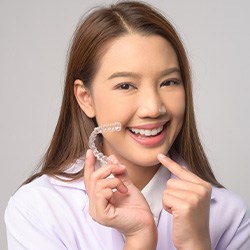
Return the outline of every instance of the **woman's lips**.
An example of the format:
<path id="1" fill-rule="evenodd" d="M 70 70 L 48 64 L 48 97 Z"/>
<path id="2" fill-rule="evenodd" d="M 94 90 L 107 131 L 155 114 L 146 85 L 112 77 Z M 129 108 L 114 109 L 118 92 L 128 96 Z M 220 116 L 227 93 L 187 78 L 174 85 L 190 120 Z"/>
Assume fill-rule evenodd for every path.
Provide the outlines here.
<path id="1" fill-rule="evenodd" d="M 160 127 L 152 129 L 143 129 L 133 128 L 129 129 L 131 132 L 137 135 L 148 136 L 155 136 L 160 133 L 163 129 L 163 126 L 160 126 Z"/>
<path id="2" fill-rule="evenodd" d="M 165 121 L 161 121 L 163 122 L 160 122 L 152 124 L 148 124 L 133 126 L 129 127 L 129 129 L 135 128 L 138 129 L 147 129 L 151 130 L 149 129 L 154 129 L 158 128 L 162 126 L 164 126 L 169 122 Z"/>
<path id="3" fill-rule="evenodd" d="M 154 125 L 143 126 L 130 128 L 128 130 L 131 137 L 137 142 L 143 145 L 150 146 L 155 146 L 158 144 L 160 144 L 165 137 L 166 132 L 169 122 L 168 122 L 163 125 L 157 127 Z M 149 129 L 150 126 L 153 129 Z"/>

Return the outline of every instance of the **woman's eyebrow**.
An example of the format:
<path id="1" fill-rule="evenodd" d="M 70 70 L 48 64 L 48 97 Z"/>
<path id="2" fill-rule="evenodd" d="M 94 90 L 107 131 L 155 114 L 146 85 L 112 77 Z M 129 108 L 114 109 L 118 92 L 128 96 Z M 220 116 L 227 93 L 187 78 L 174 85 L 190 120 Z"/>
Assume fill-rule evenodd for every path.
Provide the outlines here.
<path id="1" fill-rule="evenodd" d="M 116 72 L 112 74 L 112 75 L 108 77 L 108 80 L 115 78 L 122 77 L 128 77 L 139 78 L 140 76 L 140 74 L 132 72 L 128 72 L 125 71 L 121 72 Z"/>
<path id="2" fill-rule="evenodd" d="M 180 69 L 177 67 L 171 67 L 173 68 L 169 68 L 165 70 L 163 70 L 160 74 L 161 77 L 166 76 L 173 73 L 180 73 Z"/>
<path id="3" fill-rule="evenodd" d="M 108 77 L 108 80 L 120 77 L 127 77 L 140 78 L 141 76 L 140 74 L 133 72 L 121 71 L 123 72 L 116 72 L 112 74 L 112 75 Z M 169 68 L 160 72 L 159 75 L 161 76 L 165 76 L 175 72 L 180 73 L 180 69 L 177 67 L 171 67 L 173 68 Z"/>

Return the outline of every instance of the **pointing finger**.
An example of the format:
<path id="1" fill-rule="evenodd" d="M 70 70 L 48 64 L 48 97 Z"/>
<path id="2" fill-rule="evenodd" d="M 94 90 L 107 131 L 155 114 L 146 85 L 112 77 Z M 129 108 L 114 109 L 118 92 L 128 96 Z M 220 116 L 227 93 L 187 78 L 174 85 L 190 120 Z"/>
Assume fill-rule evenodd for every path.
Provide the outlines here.
<path id="1" fill-rule="evenodd" d="M 170 172 L 180 179 L 191 182 L 195 183 L 199 183 L 203 182 L 203 180 L 188 170 L 182 167 L 174 161 L 168 157 L 162 154 L 158 154 L 157 159 L 166 167 L 167 167 Z"/>

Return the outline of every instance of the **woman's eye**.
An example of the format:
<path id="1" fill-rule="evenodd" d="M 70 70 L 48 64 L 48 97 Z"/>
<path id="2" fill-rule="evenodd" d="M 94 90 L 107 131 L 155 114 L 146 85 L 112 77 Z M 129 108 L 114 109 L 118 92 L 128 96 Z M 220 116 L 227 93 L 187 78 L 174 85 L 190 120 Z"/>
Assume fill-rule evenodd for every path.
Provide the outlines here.
<path id="1" fill-rule="evenodd" d="M 117 87 L 117 89 L 128 90 L 136 88 L 131 84 L 129 83 L 121 83 L 123 84 L 119 84 Z"/>
<path id="2" fill-rule="evenodd" d="M 169 79 L 171 80 L 167 80 L 163 82 L 162 82 L 160 86 L 162 87 L 163 86 L 167 86 L 178 85 L 181 81 L 178 79 Z"/>

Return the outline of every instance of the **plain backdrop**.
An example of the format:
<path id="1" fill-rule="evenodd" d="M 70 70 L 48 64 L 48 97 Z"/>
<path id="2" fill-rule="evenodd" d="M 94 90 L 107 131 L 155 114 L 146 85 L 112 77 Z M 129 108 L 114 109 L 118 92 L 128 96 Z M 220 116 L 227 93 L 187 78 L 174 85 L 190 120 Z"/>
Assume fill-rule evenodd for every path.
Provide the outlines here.
<path id="1" fill-rule="evenodd" d="M 23 181 L 32 173 L 48 145 L 54 130 L 58 116 L 62 95 L 65 67 L 65 58 L 72 34 L 81 16 L 90 8 L 94 6 L 112 3 L 112 1 L 75 0 L 45 0 L 41 1 L 29 0 L 0 0 L 0 153 L 1 171 L 0 190 L 1 194 L 0 215 L 0 249 L 7 249 L 3 215 L 9 198 Z M 214 171 L 219 181 L 229 189 L 241 195 L 250 204 L 249 182 L 250 172 L 249 148 L 250 130 L 250 27 L 250 2 L 246 0 L 227 0 L 213 1 L 191 0 L 187 1 L 173 0 L 147 1 L 160 9 L 173 23 L 181 35 L 187 49 L 193 72 L 194 97 L 197 122 L 200 135 Z"/>

